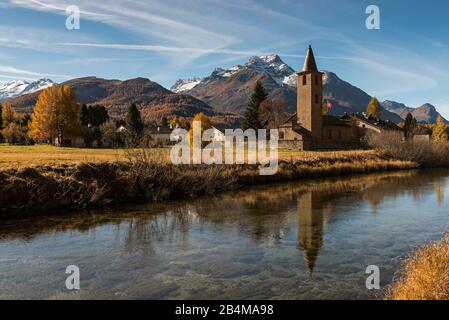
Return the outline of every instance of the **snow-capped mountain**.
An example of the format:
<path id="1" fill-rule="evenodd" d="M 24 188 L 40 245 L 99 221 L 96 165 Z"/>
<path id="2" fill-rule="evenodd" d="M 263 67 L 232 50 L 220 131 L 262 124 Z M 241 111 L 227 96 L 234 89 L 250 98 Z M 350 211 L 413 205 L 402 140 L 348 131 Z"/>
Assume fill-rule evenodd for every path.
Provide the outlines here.
<path id="1" fill-rule="evenodd" d="M 242 71 L 249 70 L 255 71 L 257 73 L 265 72 L 279 85 L 285 84 L 289 86 L 295 86 L 296 78 L 295 72 L 291 67 L 284 63 L 278 55 L 272 54 L 273 55 L 259 56 L 253 56 L 243 65 L 237 65 L 227 69 L 217 68 L 213 71 L 211 75 L 205 78 L 194 78 L 186 80 L 180 79 L 171 87 L 171 91 L 178 93 L 191 90 L 197 86 L 197 85 L 206 83 L 223 78 L 229 78 Z"/>
<path id="2" fill-rule="evenodd" d="M 22 80 L 13 80 L 15 81 L 7 82 L 1 82 L 0 85 L 0 100 L 2 100 L 20 95 L 26 88 L 26 87 L 30 84 Z"/>
<path id="3" fill-rule="evenodd" d="M 238 65 L 228 68 L 216 68 L 209 76 L 200 79 L 196 78 L 189 80 L 179 80 L 172 86 L 171 91 L 179 93 L 186 93 L 197 97 L 222 112 L 242 113 L 246 107 L 248 99 L 254 87 L 255 81 L 260 80 L 272 98 L 280 96 L 284 97 L 289 108 L 293 110 L 294 101 L 296 96 L 294 92 L 296 89 L 294 85 L 295 80 L 293 76 L 296 72 L 290 67 L 284 63 L 277 54 L 261 56 L 253 56 L 244 65 Z"/>
<path id="4" fill-rule="evenodd" d="M 215 79 L 228 78 L 230 77 L 244 68 L 244 67 L 239 65 L 228 69 L 217 68 L 213 71 L 209 77 L 203 78 L 199 78 L 197 77 L 189 79 L 180 79 L 176 81 L 174 85 L 170 89 L 171 91 L 177 93 L 182 93 L 191 90 L 200 84 L 209 82 Z"/>
<path id="5" fill-rule="evenodd" d="M 292 68 L 283 62 L 278 55 L 274 54 L 273 55 L 263 56 L 252 56 L 249 60 L 245 65 L 246 67 L 251 68 L 259 72 L 265 72 L 269 74 L 278 84 L 282 85 L 283 83 L 288 84 L 290 83 L 289 78 L 296 73 Z"/>
<path id="6" fill-rule="evenodd" d="M 218 80 L 221 78 L 228 78 L 246 69 L 251 69 L 258 73 L 266 72 L 277 84 L 281 86 L 286 85 L 292 88 L 297 88 L 297 75 L 294 69 L 293 69 L 288 65 L 284 63 L 278 55 L 272 54 L 273 55 L 259 56 L 253 56 L 243 65 L 237 65 L 227 69 L 219 68 L 215 69 L 210 76 L 203 78 L 196 77 L 191 79 L 183 80 L 185 79 L 180 79 L 171 87 L 171 91 L 179 93 L 182 92 L 186 92 L 193 89 L 198 85 L 205 84 L 214 80 Z M 331 82 L 336 76 L 330 72 L 324 71 L 323 82 L 325 84 Z"/>
<path id="7" fill-rule="evenodd" d="M 26 94 L 35 92 L 53 86 L 55 83 L 50 79 L 40 79 L 30 83 L 29 84 L 22 93 L 22 94 Z"/>
<path id="8" fill-rule="evenodd" d="M 46 88 L 54 85 L 55 84 L 52 80 L 48 79 L 40 79 L 33 82 L 29 82 L 22 80 L 15 80 L 7 82 L 0 82 L 0 101 L 16 97 L 22 95 L 35 92 Z"/>
<path id="9" fill-rule="evenodd" d="M 172 86 L 171 90 L 172 92 L 179 93 L 193 89 L 196 85 L 200 83 L 202 79 L 200 78 L 193 78 L 191 79 L 180 79 Z"/>

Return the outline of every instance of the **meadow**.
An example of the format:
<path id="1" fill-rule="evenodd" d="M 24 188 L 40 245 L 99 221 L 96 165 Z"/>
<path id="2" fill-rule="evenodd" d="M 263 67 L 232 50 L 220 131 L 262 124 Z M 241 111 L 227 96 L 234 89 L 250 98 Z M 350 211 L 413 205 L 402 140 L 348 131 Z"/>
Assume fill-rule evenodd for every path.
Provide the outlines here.
<path id="1" fill-rule="evenodd" d="M 130 156 L 130 149 L 100 149 L 78 148 L 66 148 L 49 145 L 17 146 L 12 146 L 5 144 L 0 144 L 0 169 L 9 168 L 19 168 L 40 166 L 69 165 L 84 163 L 91 163 L 114 162 L 128 161 Z M 378 154 L 373 150 L 328 151 L 303 151 L 279 149 L 279 159 L 287 161 L 300 160 L 311 161 L 313 160 L 320 161 L 324 159 L 330 160 L 359 157 L 374 157 Z M 170 148 L 152 148 L 145 151 L 154 162 L 170 163 Z"/>
<path id="2" fill-rule="evenodd" d="M 20 146 L 12 146 L 5 144 L 0 144 L 0 168 L 7 168 L 16 167 L 20 168 L 32 166 L 49 165 L 74 164 L 85 162 L 92 162 L 96 163 L 101 162 L 108 162 L 125 160 L 123 150 L 109 149 L 92 149 L 70 148 L 65 148 L 48 145 Z"/>

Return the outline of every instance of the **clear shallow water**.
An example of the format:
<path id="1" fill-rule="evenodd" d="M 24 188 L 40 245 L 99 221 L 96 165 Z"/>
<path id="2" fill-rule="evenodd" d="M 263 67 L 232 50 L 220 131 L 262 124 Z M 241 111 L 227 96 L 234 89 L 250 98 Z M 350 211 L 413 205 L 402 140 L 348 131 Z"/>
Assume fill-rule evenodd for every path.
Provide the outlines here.
<path id="1" fill-rule="evenodd" d="M 440 238 L 448 225 L 449 171 L 434 171 L 385 173 L 251 188 L 240 192 L 195 200 L 126 208 L 112 212 L 105 211 L 86 214 L 0 221 L 0 299 L 14 298 L 61 299 L 343 299 L 368 299 L 381 297 L 382 292 L 365 289 L 365 270 L 368 265 L 378 265 L 381 271 L 381 283 L 383 287 L 390 283 L 403 257 L 409 254 L 414 247 Z M 81 271 L 81 291 L 70 292 L 65 289 L 65 268 L 69 265 L 78 265 Z"/>

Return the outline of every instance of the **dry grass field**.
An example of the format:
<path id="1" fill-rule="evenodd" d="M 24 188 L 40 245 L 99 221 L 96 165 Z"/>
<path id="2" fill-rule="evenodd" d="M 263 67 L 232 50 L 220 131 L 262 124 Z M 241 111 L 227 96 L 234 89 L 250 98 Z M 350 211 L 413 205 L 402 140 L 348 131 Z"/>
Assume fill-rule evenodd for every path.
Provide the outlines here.
<path id="1" fill-rule="evenodd" d="M 0 144 L 0 168 L 7 168 L 14 167 L 18 168 L 41 165 L 50 165 L 71 164 L 85 162 L 106 162 L 119 160 L 123 160 L 124 152 L 120 150 L 106 149 L 89 149 L 67 148 L 56 147 L 48 145 L 22 146 L 11 146 L 4 144 Z"/>
<path id="2" fill-rule="evenodd" d="M 19 168 L 46 165 L 54 165 L 84 163 L 88 162 L 93 163 L 107 162 L 126 161 L 129 156 L 129 150 L 121 149 L 98 149 L 76 148 L 64 148 L 47 145 L 23 146 L 11 146 L 4 144 L 0 144 L 0 168 Z M 315 160 L 319 161 L 325 159 L 331 160 L 334 159 L 351 158 L 375 156 L 377 152 L 369 150 L 339 151 L 319 152 L 307 151 L 279 150 L 279 160 L 306 160 L 311 161 Z M 158 148 L 154 149 L 148 149 L 147 153 L 149 154 L 151 159 L 160 162 L 169 162 L 170 148 Z"/>

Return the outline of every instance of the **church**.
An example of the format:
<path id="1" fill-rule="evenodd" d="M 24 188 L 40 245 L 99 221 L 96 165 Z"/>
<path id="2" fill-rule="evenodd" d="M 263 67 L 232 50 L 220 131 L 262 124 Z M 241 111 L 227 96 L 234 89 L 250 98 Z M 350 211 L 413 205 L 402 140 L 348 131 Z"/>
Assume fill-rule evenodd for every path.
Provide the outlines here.
<path id="1" fill-rule="evenodd" d="M 297 112 L 285 123 L 279 127 L 279 147 L 284 148 L 304 150 L 318 150 L 347 149 L 357 147 L 359 143 L 359 140 L 354 132 L 353 124 L 350 118 L 341 118 L 329 115 L 323 114 L 323 73 L 318 70 L 313 51 L 310 45 L 309 46 L 302 71 L 297 73 Z"/>

